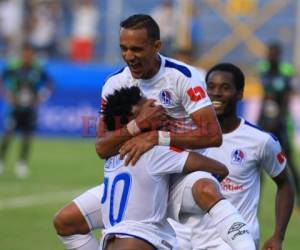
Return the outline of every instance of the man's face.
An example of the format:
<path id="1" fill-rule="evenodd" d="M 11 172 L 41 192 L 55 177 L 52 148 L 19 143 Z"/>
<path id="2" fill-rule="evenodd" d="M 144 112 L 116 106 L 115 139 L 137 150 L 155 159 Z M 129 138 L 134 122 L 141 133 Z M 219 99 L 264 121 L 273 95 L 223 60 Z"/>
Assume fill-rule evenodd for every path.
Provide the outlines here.
<path id="1" fill-rule="evenodd" d="M 207 81 L 207 92 L 212 101 L 213 105 L 218 116 L 225 116 L 231 114 L 236 111 L 236 106 L 237 102 L 242 98 L 242 92 L 237 91 L 234 81 L 234 77 L 231 73 L 223 71 L 214 71 L 209 74 Z"/>
<path id="2" fill-rule="evenodd" d="M 133 77 L 137 79 L 144 79 L 151 78 L 157 71 L 157 54 L 159 51 L 161 44 L 159 40 L 155 41 L 149 40 L 146 29 L 128 29 L 122 28 L 120 32 L 120 45 L 122 56 L 124 60 L 127 64 Z"/>

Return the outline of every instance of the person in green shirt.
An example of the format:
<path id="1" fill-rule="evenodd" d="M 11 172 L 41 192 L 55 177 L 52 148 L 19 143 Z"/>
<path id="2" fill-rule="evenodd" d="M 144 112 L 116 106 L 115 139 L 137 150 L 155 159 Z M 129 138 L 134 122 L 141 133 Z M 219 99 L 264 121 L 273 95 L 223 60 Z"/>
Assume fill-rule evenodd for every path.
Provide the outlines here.
<path id="1" fill-rule="evenodd" d="M 269 44 L 266 60 L 259 62 L 258 69 L 264 93 L 258 124 L 264 130 L 273 133 L 278 138 L 287 157 L 289 166 L 294 182 L 297 198 L 297 204 L 300 208 L 300 189 L 299 176 L 296 165 L 292 156 L 292 143 L 289 136 L 289 124 L 291 124 L 291 119 L 289 113 L 289 103 L 292 89 L 291 84 L 292 77 L 294 76 L 294 69 L 292 65 L 286 62 L 282 61 L 281 54 L 282 56 L 282 47 L 280 43 L 275 42 Z"/>
<path id="2" fill-rule="evenodd" d="M 4 170 L 4 162 L 7 150 L 13 136 L 16 131 L 20 131 L 22 137 L 20 157 L 18 162 L 15 168 L 15 172 L 18 177 L 23 178 L 28 175 L 28 158 L 32 134 L 35 128 L 37 115 L 37 109 L 39 104 L 50 96 L 52 89 L 52 84 L 48 75 L 41 65 L 34 59 L 34 52 L 30 44 L 25 44 L 22 48 L 21 56 L 8 62 L 2 74 L 1 80 L 3 93 L 8 105 L 8 112 L 7 116 L 4 120 L 4 132 L 0 146 L 0 175 Z"/>

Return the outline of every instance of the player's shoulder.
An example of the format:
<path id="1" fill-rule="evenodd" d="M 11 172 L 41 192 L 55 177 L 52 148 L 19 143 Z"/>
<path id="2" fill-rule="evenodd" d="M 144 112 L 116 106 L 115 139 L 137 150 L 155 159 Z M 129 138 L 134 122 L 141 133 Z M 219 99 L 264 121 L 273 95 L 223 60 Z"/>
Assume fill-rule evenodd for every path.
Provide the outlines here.
<path id="1" fill-rule="evenodd" d="M 251 139 L 252 140 L 260 144 L 264 144 L 268 141 L 271 140 L 277 142 L 278 140 L 278 138 L 273 134 L 263 130 L 263 129 L 256 125 L 246 120 L 243 120 L 243 127 L 244 133 L 248 135 Z"/>
<path id="2" fill-rule="evenodd" d="M 102 87 L 102 95 L 107 96 L 105 95 L 111 94 L 117 89 L 121 89 L 122 87 L 129 86 L 131 81 L 130 82 L 131 76 L 128 67 L 121 67 L 123 68 L 119 69 L 111 74 L 106 78 Z"/>
<path id="3" fill-rule="evenodd" d="M 193 67 L 182 62 L 172 58 L 162 56 L 164 63 L 165 69 L 168 70 L 172 71 L 173 74 L 178 74 L 176 75 L 184 77 L 188 78 L 191 78 L 193 73 Z"/>
<path id="4" fill-rule="evenodd" d="M 126 66 L 123 67 L 118 69 L 106 77 L 105 82 L 106 85 L 107 83 L 116 81 L 124 79 L 128 77 L 128 70 Z"/>
<path id="5" fill-rule="evenodd" d="M 153 165 L 156 164 L 160 165 L 159 164 L 160 162 L 169 157 L 172 155 L 181 153 L 185 151 L 178 148 L 156 145 L 148 151 L 143 154 L 142 157 L 138 160 L 142 163 L 144 163 L 147 161 Z"/>
<path id="6" fill-rule="evenodd" d="M 193 66 L 177 60 L 172 58 L 164 57 L 165 66 L 165 70 L 169 76 L 169 77 L 173 80 L 171 81 L 176 83 L 177 87 L 181 88 L 187 84 L 188 85 L 200 85 L 205 88 L 206 88 L 205 83 L 205 71 L 204 71 Z"/>

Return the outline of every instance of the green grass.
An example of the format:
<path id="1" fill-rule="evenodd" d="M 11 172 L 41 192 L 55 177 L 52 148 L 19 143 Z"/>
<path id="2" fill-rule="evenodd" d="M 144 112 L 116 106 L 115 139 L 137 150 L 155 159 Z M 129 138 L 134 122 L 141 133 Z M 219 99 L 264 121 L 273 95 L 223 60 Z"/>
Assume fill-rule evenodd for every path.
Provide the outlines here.
<path id="1" fill-rule="evenodd" d="M 39 138 L 34 141 L 30 160 L 31 174 L 29 178 L 25 180 L 19 180 L 14 176 L 13 169 L 19 146 L 15 141 L 8 155 L 7 166 L 4 173 L 0 178 L 0 250 L 62 250 L 64 249 L 57 238 L 52 225 L 52 218 L 55 212 L 67 202 L 88 188 L 98 185 L 102 180 L 102 162 L 96 155 L 94 148 L 94 141 L 89 139 L 75 140 L 61 140 L 57 139 L 48 140 Z M 274 216 L 274 197 L 275 187 L 270 181 L 266 181 L 264 187 L 262 198 L 260 218 L 261 222 L 261 229 L 262 241 L 271 234 L 273 226 Z M 284 245 L 284 249 L 291 250 L 298 250 L 300 241 L 298 228 L 300 224 L 300 211 L 295 210 L 289 226 Z M 19 197 L 32 197 L 35 202 L 27 204 L 22 204 L 14 203 L 16 198 L 20 201 Z"/>

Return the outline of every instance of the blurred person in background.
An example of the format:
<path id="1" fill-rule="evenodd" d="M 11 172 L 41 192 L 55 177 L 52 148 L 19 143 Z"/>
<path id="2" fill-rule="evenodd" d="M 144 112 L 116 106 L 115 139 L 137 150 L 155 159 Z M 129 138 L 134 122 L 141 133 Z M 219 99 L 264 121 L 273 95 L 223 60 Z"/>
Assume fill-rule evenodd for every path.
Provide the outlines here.
<path id="1" fill-rule="evenodd" d="M 264 93 L 258 124 L 264 130 L 273 133 L 278 138 L 287 157 L 289 167 L 293 177 L 297 198 L 297 206 L 300 207 L 300 186 L 298 172 L 292 154 L 292 142 L 291 142 L 288 134 L 289 124 L 291 121 L 289 114 L 289 106 L 292 89 L 291 84 L 292 78 L 294 74 L 294 69 L 292 65 L 282 61 L 282 47 L 280 43 L 274 42 L 269 44 L 266 59 L 258 64 L 258 68 Z"/>
<path id="2" fill-rule="evenodd" d="M 57 42 L 59 35 L 59 30 L 61 26 L 62 15 L 58 0 L 43 0 L 38 2 L 32 2 L 29 9 L 29 15 L 28 26 L 29 31 L 28 35 L 28 39 L 38 56 L 44 58 L 53 57 L 57 55 Z"/>
<path id="3" fill-rule="evenodd" d="M 92 0 L 78 0 L 73 2 L 73 11 L 72 32 L 70 44 L 71 55 L 71 59 L 77 61 L 89 61 L 93 59 L 95 51 L 95 46 L 97 35 L 97 30 L 99 18 L 99 12 Z"/>
<path id="4" fill-rule="evenodd" d="M 152 11 L 151 15 L 153 18 L 158 24 L 160 28 L 161 34 L 161 38 L 162 44 L 161 53 L 166 56 L 173 56 L 176 34 L 176 21 L 175 21 L 173 1 L 171 0 L 162 0 L 160 4 Z"/>
<path id="5" fill-rule="evenodd" d="M 15 131 L 19 130 L 22 136 L 20 156 L 15 168 L 15 174 L 20 178 L 26 178 L 29 172 L 28 167 L 28 159 L 32 134 L 35 128 L 38 105 L 49 97 L 52 91 L 52 84 L 47 74 L 40 64 L 34 59 L 34 52 L 32 48 L 29 44 L 25 44 L 22 49 L 21 57 L 8 62 L 3 72 L 1 83 L 4 95 L 7 100 L 9 108 L 9 112 L 7 117 L 4 122 L 4 133 L 0 147 L 0 173 L 2 173 L 4 169 L 4 162 L 7 150 Z"/>
<path id="6" fill-rule="evenodd" d="M 0 0 L 0 55 L 9 56 L 13 55 L 19 47 L 21 33 L 22 27 L 22 6 L 18 0 Z"/>

